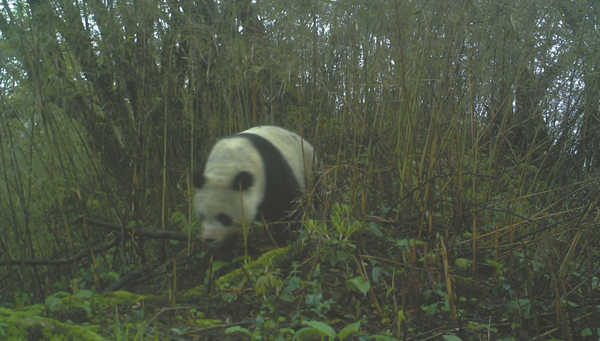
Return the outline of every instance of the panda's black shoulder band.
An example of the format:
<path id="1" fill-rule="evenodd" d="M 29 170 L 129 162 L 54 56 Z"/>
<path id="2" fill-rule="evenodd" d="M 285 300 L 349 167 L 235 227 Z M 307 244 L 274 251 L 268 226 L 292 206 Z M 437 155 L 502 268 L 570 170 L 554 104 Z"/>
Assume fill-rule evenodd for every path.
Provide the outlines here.
<path id="1" fill-rule="evenodd" d="M 267 220 L 275 221 L 285 217 L 288 211 L 293 210 L 293 201 L 298 198 L 301 194 L 299 183 L 294 174 L 290 165 L 286 160 L 281 151 L 275 146 L 276 138 L 270 139 L 256 134 L 248 133 L 242 133 L 232 136 L 238 138 L 244 138 L 250 141 L 259 153 L 262 159 L 265 175 L 266 187 L 265 185 L 263 200 L 259 208 L 259 210 Z"/>

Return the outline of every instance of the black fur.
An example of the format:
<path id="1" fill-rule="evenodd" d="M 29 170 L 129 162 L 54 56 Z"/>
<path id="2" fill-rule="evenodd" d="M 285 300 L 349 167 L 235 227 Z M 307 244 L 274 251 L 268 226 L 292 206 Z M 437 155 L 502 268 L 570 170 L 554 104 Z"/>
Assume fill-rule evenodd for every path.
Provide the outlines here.
<path id="1" fill-rule="evenodd" d="M 265 138 L 251 133 L 241 133 L 228 138 L 244 138 L 251 142 L 260 154 L 264 166 L 266 182 L 266 187 L 263 201 L 259 206 L 258 215 L 254 220 L 260 220 L 261 215 L 268 221 L 276 221 L 286 217 L 289 212 L 293 209 L 293 201 L 300 197 L 301 193 L 299 182 L 295 177 L 291 168 L 279 150 L 269 141 Z"/>
<path id="2" fill-rule="evenodd" d="M 243 171 L 238 174 L 235 178 L 232 184 L 232 189 L 236 191 L 249 189 L 248 188 L 253 185 L 253 175 L 247 171 Z"/>

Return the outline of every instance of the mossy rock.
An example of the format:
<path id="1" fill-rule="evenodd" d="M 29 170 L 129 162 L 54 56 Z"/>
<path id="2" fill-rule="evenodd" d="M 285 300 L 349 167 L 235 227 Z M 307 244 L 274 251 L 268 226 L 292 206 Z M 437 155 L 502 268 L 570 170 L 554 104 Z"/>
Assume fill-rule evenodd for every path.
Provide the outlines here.
<path id="1" fill-rule="evenodd" d="M 217 279 L 216 283 L 218 287 L 227 284 L 234 285 L 240 282 L 245 275 L 244 270 L 250 272 L 254 269 L 263 268 L 261 269 L 270 268 L 279 268 L 283 264 L 291 260 L 294 256 L 300 250 L 300 246 L 295 244 L 287 247 L 273 250 L 266 253 L 259 257 L 256 261 L 252 261 L 245 265 L 244 264 L 244 269 L 239 268 Z"/>
<path id="2" fill-rule="evenodd" d="M 38 340 L 66 341 L 67 340 L 96 341 L 107 340 L 86 327 L 64 323 L 59 321 L 38 316 L 33 312 L 16 312 L 8 309 L 0 308 L 0 339 L 7 341 Z"/>

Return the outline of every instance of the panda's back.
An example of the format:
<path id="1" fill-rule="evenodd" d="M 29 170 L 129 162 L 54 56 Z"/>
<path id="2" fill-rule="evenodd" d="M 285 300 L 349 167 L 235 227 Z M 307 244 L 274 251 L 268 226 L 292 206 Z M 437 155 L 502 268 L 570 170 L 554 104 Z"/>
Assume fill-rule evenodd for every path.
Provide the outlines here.
<path id="1" fill-rule="evenodd" d="M 313 168 L 313 163 L 315 159 L 314 150 L 313 146 L 302 138 L 297 134 L 276 126 L 258 126 L 244 131 L 239 134 L 251 134 L 261 136 L 275 146 L 283 156 L 284 161 L 290 166 L 299 185 L 301 190 L 305 190 L 307 186 L 307 181 Z M 263 156 L 270 157 L 269 150 L 259 150 Z"/>
<path id="2" fill-rule="evenodd" d="M 306 190 L 307 176 L 311 172 L 314 150 L 308 142 L 302 140 L 298 135 L 281 128 L 273 126 L 254 127 L 229 138 L 243 138 L 249 141 L 259 154 L 263 164 L 265 185 L 265 193 L 259 209 L 265 219 L 273 221 L 284 218 L 288 212 L 292 210 L 294 201 Z"/>

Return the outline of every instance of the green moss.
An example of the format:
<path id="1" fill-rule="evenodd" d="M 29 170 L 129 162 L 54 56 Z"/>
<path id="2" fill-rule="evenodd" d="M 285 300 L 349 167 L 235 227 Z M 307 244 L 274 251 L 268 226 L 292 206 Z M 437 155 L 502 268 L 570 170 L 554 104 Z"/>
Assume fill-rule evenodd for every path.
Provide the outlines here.
<path id="1" fill-rule="evenodd" d="M 222 320 L 214 319 L 199 319 L 194 321 L 195 324 L 202 328 L 206 328 L 217 325 L 221 325 L 223 323 Z"/>
<path id="2" fill-rule="evenodd" d="M 0 338 L 7 341 L 20 340 L 44 340 L 61 341 L 66 340 L 99 341 L 105 339 L 89 329 L 81 326 L 68 324 L 54 320 L 34 315 L 32 311 L 22 312 L 17 312 L 7 309 L 0 308 Z"/>
<path id="3" fill-rule="evenodd" d="M 12 311 L 18 312 L 25 313 L 32 316 L 39 316 L 44 314 L 47 308 L 43 305 L 37 304 L 35 305 L 27 306 L 15 309 Z"/>
<path id="4" fill-rule="evenodd" d="M 245 270 L 250 272 L 254 269 L 271 267 L 269 268 L 277 268 L 292 258 L 299 248 L 294 245 L 273 250 L 264 254 L 255 261 L 250 262 L 244 266 Z M 234 285 L 234 284 L 239 282 L 244 276 L 244 269 L 238 268 L 230 273 L 219 278 L 216 282 L 217 286 L 228 284 Z"/>
<path id="5" fill-rule="evenodd" d="M 117 292 L 108 293 L 104 295 L 100 296 L 100 295 L 94 297 L 99 297 L 103 299 L 106 303 L 110 303 L 120 305 L 124 305 L 129 306 L 139 304 L 147 300 L 149 296 L 135 294 L 125 291 L 115 291 Z"/>
<path id="6" fill-rule="evenodd" d="M 112 317 L 115 311 L 115 306 L 127 307 L 130 308 L 140 306 L 144 306 L 146 301 L 148 300 L 148 296 L 144 295 L 139 295 L 124 291 L 119 291 L 110 293 L 102 295 L 94 295 L 92 305 L 93 317 L 101 316 L 110 318 L 106 320 L 108 322 Z"/>
<path id="7" fill-rule="evenodd" d="M 179 302 L 185 302 L 198 300 L 206 297 L 205 292 L 206 294 L 206 290 L 205 286 L 201 285 L 196 287 L 189 290 L 179 298 Z"/>

